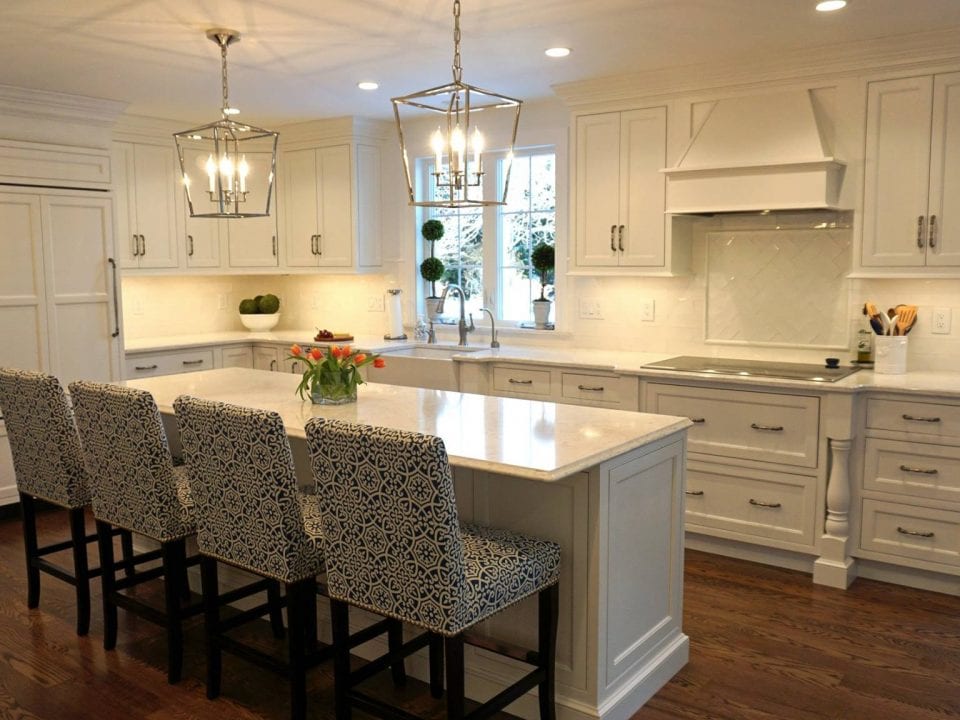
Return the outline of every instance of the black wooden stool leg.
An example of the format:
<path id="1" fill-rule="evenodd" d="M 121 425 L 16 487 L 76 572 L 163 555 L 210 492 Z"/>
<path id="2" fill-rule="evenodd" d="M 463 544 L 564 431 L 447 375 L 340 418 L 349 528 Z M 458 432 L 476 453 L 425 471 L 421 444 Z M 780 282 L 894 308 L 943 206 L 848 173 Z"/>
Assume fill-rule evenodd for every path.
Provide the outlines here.
<path id="1" fill-rule="evenodd" d="M 447 720 L 462 720 L 465 713 L 464 645 L 462 634 L 457 636 L 444 638 L 444 657 L 446 668 L 446 692 Z"/>
<path id="2" fill-rule="evenodd" d="M 179 574 L 179 587 L 180 597 L 183 602 L 189 602 L 191 599 L 191 592 L 189 582 L 189 578 L 187 562 L 186 542 L 178 543 L 178 555 L 180 556 L 178 560 L 181 566 L 181 571 Z"/>
<path id="3" fill-rule="evenodd" d="M 205 628 L 207 671 L 207 699 L 215 699 L 220 693 L 222 671 L 222 652 L 219 639 L 220 631 L 220 611 L 217 561 L 212 557 L 202 556 L 200 564 Z"/>
<path id="4" fill-rule="evenodd" d="M 133 564 L 134 554 L 134 550 L 132 532 L 124 529 L 120 531 L 121 548 L 122 556 L 124 563 L 124 575 L 128 578 L 133 576 L 135 571 L 135 565 Z"/>
<path id="5" fill-rule="evenodd" d="M 306 580 L 302 581 L 304 586 L 303 604 L 304 610 L 304 632 L 306 653 L 312 652 L 316 650 L 319 643 L 318 636 L 317 613 L 317 586 L 314 578 L 309 578 Z"/>
<path id="6" fill-rule="evenodd" d="M 304 720 L 306 716 L 306 632 L 305 628 L 306 618 L 304 593 L 308 589 L 315 595 L 313 587 L 307 588 L 306 581 L 286 584 L 288 622 L 289 628 L 288 638 L 291 711 L 291 720 Z"/>
<path id="7" fill-rule="evenodd" d="M 270 608 L 269 614 L 271 626 L 274 636 L 279 639 L 284 637 L 284 628 L 282 612 L 281 590 L 279 582 L 271 580 L 267 587 L 267 595 Z"/>
<path id="8" fill-rule="evenodd" d="M 556 720 L 555 695 L 555 686 L 556 644 L 558 623 L 559 585 L 555 584 L 540 591 L 538 600 L 539 610 L 539 627 L 538 650 L 540 665 L 545 671 L 545 676 L 538 689 L 539 698 L 540 720 Z"/>
<path id="9" fill-rule="evenodd" d="M 442 635 L 431 633 L 429 640 L 429 660 L 430 688 L 431 696 L 435 698 L 442 698 L 444 690 L 444 660 L 443 653 L 444 643 Z"/>
<path id="10" fill-rule="evenodd" d="M 183 637 L 180 598 L 180 592 L 183 569 L 182 562 L 183 554 L 182 547 L 184 539 L 162 543 L 161 548 L 164 573 L 166 625 L 168 670 L 168 683 L 173 684 L 179 682 L 182 674 L 183 650 Z"/>
<path id="11" fill-rule="evenodd" d="M 350 720 L 352 713 L 350 699 L 350 681 L 349 608 L 348 604 L 331 598 L 330 603 L 332 636 L 334 659 L 334 682 L 335 720 Z"/>
<path id="12" fill-rule="evenodd" d="M 82 637 L 88 633 L 90 621 L 90 579 L 88 561 L 86 535 L 86 526 L 83 507 L 69 510 L 74 571 L 74 579 L 77 609 L 77 634 Z"/>
<path id="13" fill-rule="evenodd" d="M 109 524 L 98 520 L 96 523 L 100 564 L 101 570 L 102 601 L 104 620 L 104 634 L 103 645 L 105 650 L 115 649 L 117 637 L 117 607 L 113 599 L 116 582 L 112 528 Z"/>
<path id="14" fill-rule="evenodd" d="M 38 555 L 38 540 L 36 526 L 36 507 L 34 497 L 20 492 L 20 500 L 22 516 L 27 577 L 28 591 L 27 604 L 30 609 L 38 608 L 40 593 L 40 569 L 33 564 Z"/>
<path id="15" fill-rule="evenodd" d="M 391 653 L 399 651 L 403 644 L 403 629 L 401 621 L 394 619 L 388 619 L 388 648 Z M 391 665 L 391 672 L 393 681 L 395 685 L 404 685 L 406 681 L 405 663 L 404 659 L 401 655 L 398 660 Z"/>

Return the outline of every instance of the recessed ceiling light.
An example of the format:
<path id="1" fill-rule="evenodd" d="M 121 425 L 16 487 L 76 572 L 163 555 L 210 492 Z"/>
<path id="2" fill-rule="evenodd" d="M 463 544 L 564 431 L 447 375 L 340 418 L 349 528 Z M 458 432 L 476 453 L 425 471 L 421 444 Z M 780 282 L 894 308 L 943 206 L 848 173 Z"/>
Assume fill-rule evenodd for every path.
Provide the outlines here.
<path id="1" fill-rule="evenodd" d="M 817 3 L 816 10 L 822 12 L 830 12 L 842 9 L 847 5 L 847 0 L 823 0 Z"/>
<path id="2" fill-rule="evenodd" d="M 561 47 L 553 47 L 545 50 L 545 56 L 557 58 L 564 57 L 568 56 L 571 52 L 571 48 Z"/>
<path id="3" fill-rule="evenodd" d="M 375 82 L 369 81 L 362 81 L 357 84 L 357 87 L 360 89 L 370 91 L 375 90 L 379 88 L 379 84 Z"/>

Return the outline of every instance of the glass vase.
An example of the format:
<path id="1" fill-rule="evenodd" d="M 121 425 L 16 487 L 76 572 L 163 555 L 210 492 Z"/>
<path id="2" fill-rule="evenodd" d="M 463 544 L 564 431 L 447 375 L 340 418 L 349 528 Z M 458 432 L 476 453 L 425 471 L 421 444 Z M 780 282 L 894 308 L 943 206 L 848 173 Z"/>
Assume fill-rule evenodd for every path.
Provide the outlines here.
<path id="1" fill-rule="evenodd" d="M 357 383 L 334 383 L 324 384 L 318 383 L 312 386 L 311 391 L 311 399 L 314 404 L 331 405 L 338 405 L 356 402 L 357 398 Z"/>

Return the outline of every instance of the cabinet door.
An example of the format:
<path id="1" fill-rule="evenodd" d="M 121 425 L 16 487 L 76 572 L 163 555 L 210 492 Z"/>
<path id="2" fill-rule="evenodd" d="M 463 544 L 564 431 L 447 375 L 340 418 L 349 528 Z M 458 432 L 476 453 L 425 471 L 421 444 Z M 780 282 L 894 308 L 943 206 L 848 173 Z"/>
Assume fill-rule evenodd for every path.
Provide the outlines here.
<path id="1" fill-rule="evenodd" d="M 261 370 L 278 371 L 279 367 L 278 352 L 275 347 L 256 346 L 253 349 L 253 368 Z"/>
<path id="2" fill-rule="evenodd" d="M 231 347 L 223 349 L 221 355 L 223 368 L 237 367 L 244 368 L 254 368 L 254 357 L 252 348 L 248 347 Z"/>
<path id="3" fill-rule="evenodd" d="M 136 198 L 136 233 L 140 235 L 140 254 L 137 267 L 144 268 L 166 268 L 177 267 L 177 239 L 178 231 L 175 193 L 180 191 L 178 164 L 174 148 L 170 147 L 138 144 L 133 146 L 134 166 L 134 190 Z"/>
<path id="4" fill-rule="evenodd" d="M 357 167 L 357 242 L 358 264 L 362 267 L 378 267 L 382 265 L 381 218 L 382 214 L 381 191 L 381 160 L 379 148 L 366 145 L 358 145 L 356 149 Z"/>
<path id="5" fill-rule="evenodd" d="M 622 236 L 619 227 L 617 240 L 621 265 L 662 267 L 665 262 L 665 197 L 666 181 L 661 169 L 665 167 L 666 159 L 667 114 L 665 106 L 622 113 L 620 123 L 620 223 L 623 227 Z"/>
<path id="6" fill-rule="evenodd" d="M 934 84 L 929 213 L 930 226 L 927 259 L 928 266 L 960 266 L 960 72 L 935 76 Z"/>
<path id="7" fill-rule="evenodd" d="M 36 196 L 5 193 L 0 196 L 0 302 L 0 366 L 32 370 L 50 371 L 47 323 L 45 309 L 40 199 Z"/>
<path id="8" fill-rule="evenodd" d="M 112 204 L 110 198 L 94 197 L 42 197 L 41 202 L 48 325 L 50 330 L 51 369 L 65 385 L 77 379 L 108 381 L 119 378 L 119 341 L 112 333 L 119 329 L 113 301 L 113 280 L 108 262 L 112 241 Z"/>
<path id="9" fill-rule="evenodd" d="M 284 239 L 286 255 L 285 264 L 294 267 L 315 267 L 318 262 L 317 248 L 319 192 L 319 172 L 317 151 L 312 149 L 285 152 L 282 159 L 283 169 L 283 189 Z"/>
<path id="10" fill-rule="evenodd" d="M 615 237 L 619 223 L 620 141 L 620 113 L 608 113 L 578 117 L 576 125 L 576 254 L 578 266 L 617 266 L 620 255 Z"/>
<path id="11" fill-rule="evenodd" d="M 116 221 L 116 252 L 117 260 L 121 268 L 136 268 L 139 264 L 139 239 L 137 233 L 134 145 L 130 143 L 114 143 L 113 154 L 114 185 L 116 193 L 115 215 Z"/>
<path id="12" fill-rule="evenodd" d="M 933 77 L 919 77 L 869 83 L 865 159 L 864 207 L 862 265 L 867 266 L 891 266 L 912 267 L 925 265 L 926 223 L 930 161 L 930 131 Z"/>
<path id="13" fill-rule="evenodd" d="M 214 218 L 190 217 L 190 209 L 184 193 L 185 235 L 185 252 L 186 266 L 192 268 L 220 267 L 220 221 Z M 193 182 L 192 198 L 195 212 L 208 213 L 217 211 L 217 206 L 209 198 L 207 191 L 207 178 L 205 166 L 210 154 L 188 149 L 184 151 L 184 163 Z"/>
<path id="14" fill-rule="evenodd" d="M 351 183 L 350 147 L 345 145 L 319 149 L 317 152 L 318 162 L 321 168 L 318 204 L 319 218 L 318 257 L 320 266 L 348 267 L 352 264 L 354 236 Z"/>
<path id="15" fill-rule="evenodd" d="M 278 263 L 278 249 L 275 210 L 269 216 L 263 217 L 226 220 L 230 267 L 276 267 Z"/>

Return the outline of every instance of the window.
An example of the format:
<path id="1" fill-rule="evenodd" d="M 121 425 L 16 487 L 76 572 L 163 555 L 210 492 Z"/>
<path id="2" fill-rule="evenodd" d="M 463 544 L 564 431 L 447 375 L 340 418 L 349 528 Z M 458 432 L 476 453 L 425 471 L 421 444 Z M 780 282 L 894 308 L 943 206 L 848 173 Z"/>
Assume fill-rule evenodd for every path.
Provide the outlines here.
<path id="1" fill-rule="evenodd" d="M 540 241 L 554 246 L 556 222 L 556 157 L 552 148 L 531 148 L 515 152 L 511 171 L 506 205 L 463 209 L 428 208 L 419 221 L 435 218 L 442 222 L 445 230 L 444 237 L 435 243 L 434 252 L 445 264 L 444 277 L 435 284 L 437 295 L 449 283 L 459 284 L 467 294 L 466 310 L 479 319 L 481 306 L 488 306 L 500 320 L 519 323 L 532 323 L 532 301 L 540 296 L 540 282 L 530 264 L 531 251 Z M 485 178 L 484 197 L 494 198 L 501 194 L 508 161 L 503 153 L 485 155 L 484 161 L 489 170 Z M 424 161 L 422 182 L 432 181 L 433 162 Z M 458 305 L 447 303 L 444 315 L 449 317 L 458 315 Z M 430 255 L 430 243 L 424 241 L 424 258 Z M 431 186 L 431 197 L 436 200 L 443 197 Z M 553 289 L 551 284 L 547 289 L 547 297 L 552 299 Z M 425 295 L 430 295 L 429 283 Z"/>

